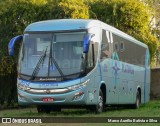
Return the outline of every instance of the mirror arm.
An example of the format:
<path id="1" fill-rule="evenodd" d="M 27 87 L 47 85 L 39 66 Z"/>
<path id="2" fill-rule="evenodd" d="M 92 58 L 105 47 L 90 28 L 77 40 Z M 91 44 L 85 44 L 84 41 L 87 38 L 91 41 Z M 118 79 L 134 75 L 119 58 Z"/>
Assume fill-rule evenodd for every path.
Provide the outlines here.
<path id="1" fill-rule="evenodd" d="M 92 37 L 94 37 L 95 34 L 87 34 L 84 39 L 83 51 L 84 53 L 88 53 L 89 47 L 90 42 Z"/>

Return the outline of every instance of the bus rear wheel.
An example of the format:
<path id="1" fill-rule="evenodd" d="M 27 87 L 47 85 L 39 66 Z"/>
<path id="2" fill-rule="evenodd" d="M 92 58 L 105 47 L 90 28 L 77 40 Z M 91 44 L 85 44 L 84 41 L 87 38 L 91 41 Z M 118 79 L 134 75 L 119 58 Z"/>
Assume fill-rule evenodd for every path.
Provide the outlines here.
<path id="1" fill-rule="evenodd" d="M 96 113 L 100 113 L 104 111 L 104 99 L 102 90 L 100 89 L 99 95 L 98 98 L 98 104 L 93 107 L 96 109 L 94 109 Z"/>
<path id="2" fill-rule="evenodd" d="M 140 92 L 138 90 L 136 96 L 136 101 L 134 105 L 134 109 L 138 109 L 139 108 L 141 103 L 141 99 Z"/>

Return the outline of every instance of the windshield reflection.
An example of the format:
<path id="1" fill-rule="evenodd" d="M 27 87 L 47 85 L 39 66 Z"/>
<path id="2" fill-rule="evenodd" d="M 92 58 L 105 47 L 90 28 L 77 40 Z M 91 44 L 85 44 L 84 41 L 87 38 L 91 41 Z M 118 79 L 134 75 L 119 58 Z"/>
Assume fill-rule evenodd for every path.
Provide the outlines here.
<path id="1" fill-rule="evenodd" d="M 43 34 L 25 34 L 23 40 L 23 44 L 19 59 L 19 74 L 25 75 L 28 76 L 33 76 L 35 69 L 38 69 L 37 73 L 34 76 L 37 77 L 49 77 L 47 78 L 56 77 L 65 78 L 69 75 L 74 75 L 74 77 L 79 76 L 84 72 L 84 66 L 82 61 L 83 49 L 83 41 L 85 33 L 86 32 L 73 32 L 71 33 L 61 33 L 51 34 L 53 33 Z M 47 47 L 47 49 L 45 53 L 45 57 L 43 60 L 43 65 L 41 62 L 39 65 L 40 58 L 43 56 L 45 48 Z M 38 67 L 36 68 L 37 64 L 39 63 Z"/>

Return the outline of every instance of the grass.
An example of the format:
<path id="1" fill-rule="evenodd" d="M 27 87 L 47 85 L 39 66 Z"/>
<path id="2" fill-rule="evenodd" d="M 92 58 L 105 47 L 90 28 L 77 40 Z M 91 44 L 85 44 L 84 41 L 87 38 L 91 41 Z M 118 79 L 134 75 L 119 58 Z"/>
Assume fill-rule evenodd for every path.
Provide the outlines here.
<path id="1" fill-rule="evenodd" d="M 104 112 L 100 114 L 96 114 L 92 112 L 88 111 L 85 109 L 62 109 L 62 112 L 51 112 L 50 114 L 42 113 L 41 114 L 37 113 L 37 111 L 35 107 L 31 107 L 22 109 L 15 109 L 1 110 L 0 113 L 0 117 L 35 117 L 33 116 L 40 117 L 53 117 L 51 116 L 58 117 L 160 117 L 160 100 L 153 100 L 146 104 L 141 106 L 139 109 L 132 109 L 128 107 L 107 107 L 105 112 Z"/>
<path id="2" fill-rule="evenodd" d="M 100 114 L 96 114 L 85 109 L 62 109 L 62 112 L 52 112 L 49 114 L 44 113 L 38 114 L 36 109 L 37 108 L 33 107 L 22 109 L 17 109 L 1 110 L 0 113 L 0 117 L 160 117 L 160 99 L 158 100 L 153 100 L 146 104 L 141 106 L 139 109 L 134 109 L 123 107 L 107 107 L 105 112 L 104 112 Z M 78 126 L 81 125 L 85 125 L 90 126 L 97 125 L 99 126 L 104 125 L 103 123 L 99 124 L 94 124 L 86 123 L 88 124 L 81 123 L 83 124 L 73 124 Z M 156 123 L 150 123 L 146 124 L 142 123 L 136 123 L 136 125 L 151 125 L 149 126 L 155 125 L 159 125 Z M 116 123 L 112 123 L 108 125 L 112 125 L 115 126 L 118 124 Z M 128 126 L 133 125 L 132 123 L 131 123 L 127 123 Z M 118 125 L 125 125 L 126 123 L 122 123 Z M 40 126 L 44 126 L 42 123 Z M 64 125 L 62 124 L 57 124 L 60 125 Z M 49 123 L 48 125 L 50 125 Z M 107 125 L 106 123 L 105 125 Z"/>

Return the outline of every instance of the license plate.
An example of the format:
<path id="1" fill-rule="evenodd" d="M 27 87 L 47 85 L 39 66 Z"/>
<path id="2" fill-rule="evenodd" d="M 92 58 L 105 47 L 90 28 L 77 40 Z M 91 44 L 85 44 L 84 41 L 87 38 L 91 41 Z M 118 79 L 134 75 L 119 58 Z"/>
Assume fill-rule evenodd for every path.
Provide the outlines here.
<path id="1" fill-rule="evenodd" d="M 55 100 L 52 98 L 43 98 L 43 102 L 53 102 Z"/>

